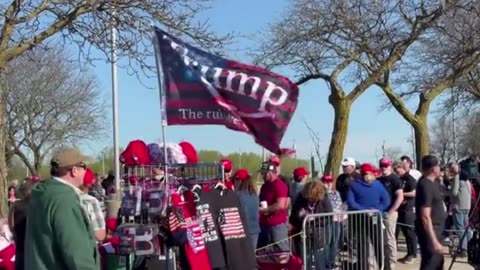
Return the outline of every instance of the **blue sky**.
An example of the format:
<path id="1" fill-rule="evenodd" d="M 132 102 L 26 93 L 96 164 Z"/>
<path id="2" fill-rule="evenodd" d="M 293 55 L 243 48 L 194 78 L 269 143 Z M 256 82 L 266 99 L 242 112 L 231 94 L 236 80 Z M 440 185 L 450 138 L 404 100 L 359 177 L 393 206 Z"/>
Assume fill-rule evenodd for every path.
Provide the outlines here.
<path id="1" fill-rule="evenodd" d="M 352 156 L 363 161 L 373 161 L 380 156 L 381 145 L 385 141 L 387 147 L 398 147 L 403 149 L 406 154 L 412 154 L 411 146 L 407 141 L 411 136 L 410 125 L 394 110 L 380 112 L 380 107 L 385 100 L 379 89 L 371 88 L 354 103 L 350 118 L 349 131 L 344 156 Z M 246 37 L 236 40 L 226 53 L 230 58 L 246 63 L 250 60 L 244 52 L 256 44 L 247 38 L 260 34 L 267 30 L 268 24 L 280 19 L 280 13 L 286 8 L 287 0 L 245 0 L 241 1 L 229 0 L 218 0 L 213 3 L 213 8 L 202 15 L 203 18 L 208 18 L 213 30 L 220 34 L 234 31 Z M 157 90 L 147 88 L 140 83 L 135 76 L 129 76 L 125 70 L 119 70 L 120 144 L 125 145 L 133 139 L 141 139 L 148 143 L 161 140 L 159 98 Z M 304 118 L 313 129 L 320 134 L 323 153 L 327 151 L 330 140 L 333 118 L 333 111 L 327 100 L 329 90 L 323 82 L 315 81 L 301 87 L 297 110 L 284 137 L 282 146 L 291 147 L 295 140 L 299 157 L 308 157 L 313 151 L 311 140 L 303 121 Z M 221 126 L 169 126 L 166 132 L 167 142 L 191 141 L 198 149 L 211 149 L 226 153 L 238 151 L 261 153 L 261 149 L 249 135 L 229 130 Z M 101 63 L 93 69 L 101 80 L 101 84 L 107 98 L 111 96 L 110 65 Z M 88 154 L 95 155 L 104 147 L 112 144 L 112 136 L 110 131 L 103 141 L 89 142 L 83 147 Z M 108 123 L 111 124 L 111 110 L 108 110 Z M 155 87 L 155 81 L 146 81 Z M 291 74 L 282 74 L 294 79 Z"/>

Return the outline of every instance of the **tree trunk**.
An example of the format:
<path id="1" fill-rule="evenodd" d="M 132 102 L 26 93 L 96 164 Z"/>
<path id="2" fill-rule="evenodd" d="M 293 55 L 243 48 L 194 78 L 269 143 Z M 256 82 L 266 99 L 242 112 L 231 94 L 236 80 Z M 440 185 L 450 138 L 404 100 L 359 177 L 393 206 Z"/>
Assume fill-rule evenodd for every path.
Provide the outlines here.
<path id="1" fill-rule="evenodd" d="M 341 161 L 343 158 L 344 149 L 348 130 L 349 117 L 350 111 L 350 102 L 345 98 L 336 98 L 330 97 L 330 102 L 334 109 L 334 117 L 333 128 L 329 150 L 324 172 L 326 173 L 330 172 L 335 178 L 338 176 L 341 163 Z"/>
<path id="2" fill-rule="evenodd" d="M 7 186 L 7 175 L 8 171 L 6 163 L 6 147 L 5 124 L 6 100 L 5 92 L 6 93 L 5 89 L 6 85 L 5 80 L 5 73 L 3 68 L 0 68 L 0 217 L 8 217 Z"/>
<path id="3" fill-rule="evenodd" d="M 428 120 L 428 114 L 416 114 L 416 120 L 411 123 L 413 127 L 414 131 L 415 141 L 415 147 L 416 159 L 417 169 L 421 169 L 421 163 L 422 157 L 430 153 L 430 142 L 427 118 Z"/>
<path id="4" fill-rule="evenodd" d="M 39 171 L 41 167 L 43 161 L 43 157 L 42 156 L 39 152 L 40 151 L 35 151 L 34 154 L 34 171 L 31 172 L 32 175 L 39 175 Z"/>

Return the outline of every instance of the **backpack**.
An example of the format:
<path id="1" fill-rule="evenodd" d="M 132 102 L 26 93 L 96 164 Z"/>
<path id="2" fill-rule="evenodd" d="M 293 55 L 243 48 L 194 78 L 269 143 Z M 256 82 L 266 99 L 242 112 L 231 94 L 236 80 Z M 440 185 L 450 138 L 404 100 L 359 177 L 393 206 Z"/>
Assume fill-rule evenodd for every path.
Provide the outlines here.
<path id="1" fill-rule="evenodd" d="M 120 162 L 128 166 L 135 166 L 150 165 L 150 159 L 149 152 L 147 146 L 143 141 L 139 140 L 135 140 L 130 142 L 125 150 L 121 153 L 120 158 Z"/>

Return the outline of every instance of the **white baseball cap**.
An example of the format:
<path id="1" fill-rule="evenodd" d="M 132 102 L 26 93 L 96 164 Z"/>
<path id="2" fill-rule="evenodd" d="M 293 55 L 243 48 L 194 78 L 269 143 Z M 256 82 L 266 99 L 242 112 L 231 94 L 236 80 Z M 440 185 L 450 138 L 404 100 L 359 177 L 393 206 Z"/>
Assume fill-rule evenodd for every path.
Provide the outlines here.
<path id="1" fill-rule="evenodd" d="M 348 157 L 346 157 L 341 163 L 342 166 L 354 166 L 354 167 L 356 166 L 356 162 L 354 158 Z"/>

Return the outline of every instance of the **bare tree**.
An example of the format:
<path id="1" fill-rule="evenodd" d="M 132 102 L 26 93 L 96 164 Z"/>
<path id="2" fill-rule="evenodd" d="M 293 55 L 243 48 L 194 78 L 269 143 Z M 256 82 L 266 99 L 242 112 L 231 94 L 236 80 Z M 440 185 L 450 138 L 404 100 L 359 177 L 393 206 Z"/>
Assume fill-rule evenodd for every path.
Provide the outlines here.
<path id="1" fill-rule="evenodd" d="M 400 158 L 403 154 L 403 150 L 399 147 L 385 147 L 383 150 L 384 156 L 390 159 L 391 160 L 395 160 Z"/>
<path id="2" fill-rule="evenodd" d="M 287 66 L 295 72 L 298 78 L 297 84 L 301 85 L 315 79 L 320 79 L 326 82 L 330 91 L 329 102 L 334 110 L 333 128 L 325 170 L 337 175 L 345 146 L 351 105 L 364 92 L 382 78 L 385 73 L 393 69 L 409 48 L 437 22 L 451 5 L 442 5 L 443 1 L 424 1 L 394 0 L 376 1 L 354 0 L 299 0 L 293 1 L 286 15 L 271 28 L 271 32 L 261 46 L 257 62 L 269 67 Z M 347 86 L 352 86 L 351 91 L 347 92 Z"/>
<path id="3" fill-rule="evenodd" d="M 447 115 L 440 115 L 432 126 L 430 130 L 430 136 L 432 144 L 431 148 L 431 152 L 437 155 L 441 159 L 442 164 L 446 164 L 455 159 L 455 143 L 453 133 L 453 123 L 452 118 Z"/>
<path id="4" fill-rule="evenodd" d="M 467 157 L 473 154 L 480 155 L 480 142 L 478 139 L 478 135 L 480 132 L 480 111 L 472 111 L 460 122 L 459 120 L 458 126 L 459 134 L 458 144 L 459 158 Z"/>
<path id="5" fill-rule="evenodd" d="M 63 53 L 61 48 L 55 48 L 45 51 L 37 48 L 24 55 L 11 61 L 7 67 L 6 76 L 7 89 L 6 108 L 6 124 L 7 144 L 15 155 L 23 162 L 33 175 L 37 174 L 39 169 L 43 163 L 45 156 L 49 154 L 53 148 L 65 144 L 74 144 L 95 139 L 105 130 L 105 103 L 98 86 L 97 78 L 90 72 L 82 70 L 67 60 L 68 56 Z"/>
<path id="6" fill-rule="evenodd" d="M 312 127 L 310 126 L 306 120 L 303 120 L 304 124 L 307 129 L 309 133 L 314 150 L 317 157 L 318 158 L 321 169 L 322 172 L 326 172 L 323 164 L 324 156 L 321 151 L 321 140 L 319 135 L 318 132 L 314 131 Z"/>
<path id="7" fill-rule="evenodd" d="M 428 117 L 433 100 L 449 89 L 453 89 L 465 80 L 470 72 L 474 71 L 480 62 L 480 0 L 470 1 L 446 1 L 440 17 L 432 28 L 421 37 L 420 42 L 409 51 L 401 61 L 396 69 L 385 73 L 382 80 L 378 84 L 386 95 L 391 105 L 414 127 L 417 163 L 418 166 L 422 157 L 430 152 L 430 147 L 428 127 Z M 412 112 L 408 107 L 408 100 L 413 97 L 417 98 L 417 106 Z M 423 13 L 428 13 L 429 5 L 423 5 L 419 11 Z"/>
<path id="8" fill-rule="evenodd" d="M 98 0 L 81 1 L 77 0 L 65 1 L 48 0 L 36 1 L 27 1 L 12 0 L 4 1 L 0 5 L 0 144 L 0 215 L 4 216 L 6 212 L 6 181 L 7 169 L 5 163 L 6 137 L 4 133 L 4 127 L 6 107 L 5 82 L 5 70 L 9 62 L 33 48 L 46 45 L 55 38 L 55 42 L 59 41 L 64 45 L 69 45 L 77 46 L 79 50 L 79 61 L 90 63 L 96 59 L 91 50 L 99 50 L 104 53 L 102 59 L 110 59 L 112 39 L 110 32 L 111 25 L 115 25 L 118 32 L 117 52 L 119 56 L 128 59 L 128 70 L 136 74 L 141 70 L 148 74 L 153 70 L 154 64 L 150 57 L 153 53 L 150 38 L 151 34 L 150 27 L 152 22 L 160 25 L 172 32 L 186 36 L 202 46 L 213 50 L 219 47 L 228 37 L 217 37 L 208 29 L 208 25 L 198 22 L 198 13 L 208 8 L 209 0 Z"/>

